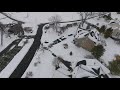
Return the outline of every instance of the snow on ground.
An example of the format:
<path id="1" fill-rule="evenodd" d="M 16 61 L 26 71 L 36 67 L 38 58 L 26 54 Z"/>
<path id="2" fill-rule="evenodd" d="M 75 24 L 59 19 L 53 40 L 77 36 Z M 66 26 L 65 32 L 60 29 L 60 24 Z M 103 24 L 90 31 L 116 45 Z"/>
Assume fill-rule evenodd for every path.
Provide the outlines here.
<path id="1" fill-rule="evenodd" d="M 116 19 L 120 20 L 120 14 L 115 13 L 117 12 L 112 12 L 111 15 L 112 18 L 114 19 L 118 18 Z"/>
<path id="2" fill-rule="evenodd" d="M 52 16 L 56 15 L 56 14 L 61 16 L 62 20 L 65 21 L 74 20 L 78 20 L 79 19 L 79 15 L 75 12 L 16 12 L 18 13 L 14 12 L 6 12 L 6 13 L 10 13 L 11 14 L 12 13 L 12 17 L 19 20 L 29 23 L 36 23 L 37 24 L 44 23 L 48 22 L 48 19 Z"/>
<path id="3" fill-rule="evenodd" d="M 43 33 L 41 41 L 43 43 L 47 41 L 47 42 L 52 43 L 52 41 L 53 41 L 59 38 L 58 34 L 51 28 L 48 30 L 47 29 L 47 34 L 46 32 L 45 34 L 46 30 L 44 30 L 44 28 L 46 25 L 43 27 Z"/>
<path id="4" fill-rule="evenodd" d="M 33 72 L 33 76 L 29 78 L 50 78 L 54 77 L 55 78 L 60 77 L 64 78 L 63 77 L 65 78 L 67 76 L 62 75 L 58 72 L 56 72 L 54 70 L 54 66 L 52 64 L 52 60 L 53 62 L 54 58 L 50 52 L 45 50 L 44 52 L 43 52 L 39 50 L 38 53 L 37 51 L 32 61 L 22 77 L 23 78 L 25 78 L 28 72 Z M 74 62 L 79 60 L 82 59 L 80 60 L 84 59 L 84 56 L 89 55 L 91 55 L 91 53 L 87 51 L 82 48 L 77 48 L 72 42 L 74 37 L 72 36 L 67 36 L 70 34 L 74 34 L 76 33 L 76 29 L 78 28 L 75 27 L 71 28 L 65 31 L 65 33 L 60 36 L 68 37 L 67 38 L 67 39 L 55 45 L 51 48 L 49 49 L 58 56 L 63 57 L 64 60 L 72 62 L 74 66 Z M 51 31 L 46 32 L 48 33 L 43 33 L 43 35 L 41 41 L 44 42 L 44 41 L 48 41 L 52 43 L 52 41 L 58 39 L 58 37 L 55 32 L 53 34 L 53 31 L 49 30 Z M 64 49 L 63 44 L 64 44 L 67 43 L 68 45 L 68 49 Z M 37 62 L 39 61 L 42 63 L 38 64 L 38 66 L 35 66 L 33 65 Z M 72 50 L 73 55 L 71 56 L 69 55 Z M 56 73 L 58 74 L 56 75 L 55 73 Z"/>
<path id="5" fill-rule="evenodd" d="M 75 60 L 79 60 L 80 58 L 83 59 L 85 59 L 83 58 L 87 55 L 91 55 L 90 52 L 87 51 L 82 48 L 79 48 L 77 47 L 72 43 L 73 37 L 69 37 L 69 38 L 62 42 L 58 44 L 54 45 L 55 46 L 50 49 L 50 50 L 58 56 L 62 57 L 63 58 L 65 59 L 63 60 L 74 62 Z M 64 44 L 68 44 L 68 49 L 64 49 L 63 43 Z M 70 57 L 70 53 L 72 50 L 73 55 L 71 56 Z"/>
<path id="6" fill-rule="evenodd" d="M 99 23 L 98 27 L 101 27 L 103 25 L 108 25 L 108 21 L 107 23 L 103 18 L 98 19 L 98 17 L 95 18 L 93 18 L 86 21 L 95 25 L 98 23 Z"/>
<path id="7" fill-rule="evenodd" d="M 2 22 L 4 24 L 8 24 L 14 22 L 10 19 L 5 17 L 4 15 L 0 14 L 0 22 Z"/>
<path id="8" fill-rule="evenodd" d="M 0 37 L 0 52 L 3 50 L 11 43 L 15 40 L 19 38 L 18 37 L 14 35 L 11 35 L 11 39 L 10 37 L 6 37 L 5 33 L 3 36 L 3 46 L 1 46 L 1 35 Z M 1 34 L 1 31 L 0 33 Z"/>
<path id="9" fill-rule="evenodd" d="M 33 74 L 33 77 L 29 77 L 32 78 L 52 78 L 53 72 L 54 72 L 54 68 L 52 64 L 53 58 L 53 57 L 49 51 L 45 51 L 43 54 L 41 51 L 38 51 L 35 55 L 32 61 L 27 69 L 23 75 L 22 78 L 25 78 L 27 73 L 30 72 L 34 73 Z M 35 63 L 39 62 L 40 62 L 40 64 L 38 63 L 36 67 L 35 64 Z"/>
<path id="10" fill-rule="evenodd" d="M 120 45 L 118 45 L 113 41 L 115 40 L 113 40 L 109 38 L 105 40 L 107 45 L 107 46 L 104 47 L 106 51 L 105 51 L 103 56 L 100 58 L 104 59 L 105 62 L 108 66 L 108 62 L 112 61 L 115 57 L 113 57 L 117 54 L 120 55 Z"/>
<path id="11" fill-rule="evenodd" d="M 56 15 L 56 14 L 61 16 L 62 20 L 63 21 L 67 21 L 78 20 L 79 19 L 79 15 L 75 12 L 4 12 L 7 13 L 9 16 L 9 13 L 11 17 L 18 20 L 23 21 L 26 23 L 22 25 L 24 26 L 22 27 L 27 27 L 25 26 L 29 27 L 28 26 L 33 28 L 33 33 L 29 34 L 27 32 L 27 35 L 35 35 L 36 34 L 36 30 L 38 29 L 35 29 L 39 27 L 37 26 L 41 23 L 45 23 L 49 22 L 48 19 L 52 16 Z M 0 20 L 3 24 L 8 24 L 13 22 L 13 20 L 11 20 L 8 18 L 7 17 L 6 19 L 4 15 L 0 14 L 0 16 L 1 18 L 5 18 Z"/>
<path id="12" fill-rule="evenodd" d="M 34 40 L 33 39 L 29 39 L 28 43 L 21 49 L 19 53 L 18 52 L 16 56 L 14 56 L 14 57 L 11 61 L 0 73 L 0 78 L 9 78 L 9 77 L 18 65 L 24 57 L 27 52 L 33 43 Z"/>
<path id="13" fill-rule="evenodd" d="M 53 46 L 53 47 L 49 49 L 58 56 L 62 57 L 64 60 L 69 61 L 73 63 L 73 66 L 71 67 L 74 67 L 76 61 L 80 60 L 84 60 L 86 55 L 91 55 L 91 53 L 82 48 L 80 48 L 76 47 L 73 43 L 73 36 L 67 36 L 70 34 L 76 34 L 77 28 L 78 27 L 72 27 L 65 31 L 62 35 L 58 36 L 58 34 L 51 29 L 48 30 L 46 34 L 44 29 L 43 35 L 41 41 L 43 44 L 43 45 L 47 47 L 49 44 L 53 43 L 53 41 L 63 36 L 67 39 Z M 54 67 L 52 63 L 54 59 L 54 58 L 50 52 L 46 50 L 44 52 L 40 50 L 38 50 L 33 58 L 33 59 L 29 66 L 23 75 L 22 78 L 25 78 L 28 72 L 32 72 L 33 74 L 33 76 L 29 78 L 46 78 L 59 77 L 66 78 L 66 76 L 65 76 L 59 72 L 55 72 Z M 33 31 L 34 31 L 31 35 L 35 35 L 38 27 L 37 26 L 38 24 L 48 22 L 48 18 L 56 14 L 58 14 L 62 17 L 63 21 L 67 21 L 78 20 L 79 18 L 78 14 L 75 12 L 65 12 L 67 13 L 59 12 L 25 12 L 21 12 L 13 15 L 14 18 L 27 22 L 27 23 L 23 25 L 23 27 L 30 26 L 28 27 L 33 27 Z M 30 39 L 30 43 L 24 46 L 22 50 L 18 53 L 6 68 L 0 73 L 0 77 L 9 77 L 10 75 L 14 70 L 20 62 L 24 56 L 27 52 L 33 41 L 31 40 Z M 112 39 L 109 38 L 105 40 L 107 45 L 105 48 L 106 50 L 103 56 L 101 57 L 105 62 L 108 66 L 108 62 L 113 60 L 115 54 L 120 54 L 120 46 L 116 44 L 115 43 Z M 104 19 L 99 19 L 95 18 L 93 19 L 89 19 L 88 22 L 89 22 L 96 25 L 98 22 L 100 26 L 104 25 L 108 25 L 108 22 L 107 21 L 106 23 Z M 68 44 L 68 49 L 64 49 L 63 44 Z M 73 55 L 71 56 L 70 57 L 70 53 L 72 50 Z M 47 44 L 43 42 L 48 42 Z M 63 24 L 61 25 L 66 25 L 64 24 Z M 108 70 L 107 72 L 109 72 Z"/>

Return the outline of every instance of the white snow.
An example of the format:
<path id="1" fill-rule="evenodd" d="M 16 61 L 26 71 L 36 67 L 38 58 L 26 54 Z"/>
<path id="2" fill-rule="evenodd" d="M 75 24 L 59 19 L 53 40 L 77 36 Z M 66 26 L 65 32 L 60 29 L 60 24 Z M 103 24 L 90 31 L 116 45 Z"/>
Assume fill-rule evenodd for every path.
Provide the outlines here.
<path id="1" fill-rule="evenodd" d="M 85 57 L 87 55 L 91 55 L 91 53 L 90 52 L 83 49 L 84 48 L 79 48 L 74 45 L 73 43 L 74 35 L 76 34 L 77 28 L 78 27 L 73 27 L 71 28 L 70 28 L 64 32 L 61 36 L 59 36 L 51 29 L 46 33 L 43 32 L 43 35 L 41 41 L 43 44 L 43 45 L 47 47 L 48 45 L 49 44 L 44 44 L 45 41 L 49 41 L 47 42 L 51 43 L 55 40 L 62 36 L 63 36 L 67 39 L 55 45 L 51 48 L 49 49 L 58 56 L 62 57 L 64 60 L 69 61 L 73 64 L 72 65 L 73 69 L 76 63 L 75 62 L 82 60 L 86 60 Z M 43 52 L 39 50 L 35 55 L 32 61 L 22 77 L 23 78 L 25 78 L 28 72 L 33 72 L 33 76 L 29 78 L 37 78 L 35 77 L 40 78 L 67 78 L 66 74 L 67 75 L 68 75 L 71 73 L 64 69 L 59 68 L 56 72 L 54 66 L 52 64 L 52 60 L 53 62 L 54 58 L 50 52 L 46 50 Z M 93 67 L 94 66 L 93 63 L 97 62 L 97 66 L 101 66 L 104 70 L 106 73 L 110 73 L 110 71 L 96 60 L 93 59 L 89 60 L 91 59 L 87 60 L 88 64 L 89 64 L 88 66 L 92 65 L 91 66 Z M 64 49 L 63 44 L 67 44 L 66 43 L 68 44 L 68 49 Z M 39 61 L 41 62 L 38 66 L 34 66 L 34 63 Z M 70 57 L 70 53 L 72 50 L 73 55 L 71 56 Z M 69 34 L 73 34 L 73 36 L 68 36 Z M 63 74 L 60 73 L 65 73 Z"/>
<path id="2" fill-rule="evenodd" d="M 12 15 L 11 16 L 16 19 L 19 20 L 29 23 L 36 23 L 37 24 L 44 23 L 48 22 L 48 19 L 52 16 L 56 15 L 56 14 L 61 16 L 62 20 L 65 21 L 74 20 L 78 20 L 79 19 L 79 15 L 75 12 L 17 12 L 19 13 L 14 12 L 5 12 L 11 14 L 12 13 Z M 28 13 L 28 18 L 27 16 Z"/>
<path id="3" fill-rule="evenodd" d="M 51 78 L 53 74 L 54 70 L 54 67 L 52 65 L 53 56 L 49 53 L 51 52 L 46 51 L 43 53 L 39 51 L 39 52 L 36 53 L 32 61 L 26 71 L 22 77 L 23 78 L 27 77 L 26 76 L 26 73 L 30 71 L 34 72 L 33 73 L 33 77 L 31 78 L 37 78 L 35 77 L 40 78 Z M 37 62 L 40 61 L 40 65 L 39 63 L 38 66 L 35 67 L 34 64 L 35 63 Z"/>
<path id="4" fill-rule="evenodd" d="M 110 61 L 114 61 L 112 60 L 114 59 L 116 54 L 120 55 L 120 45 L 118 45 L 113 41 L 115 40 L 113 40 L 109 38 L 105 40 L 107 45 L 107 46 L 104 47 L 106 51 L 105 51 L 103 56 L 100 58 L 104 59 L 105 63 L 108 65 Z"/>
<path id="5" fill-rule="evenodd" d="M 58 56 L 62 57 L 64 60 L 69 61 L 72 63 L 72 68 L 74 68 L 74 72 L 73 73 L 74 77 L 78 78 L 86 76 L 89 76 L 94 77 L 93 75 L 81 69 L 78 70 L 78 67 L 75 68 L 76 62 L 83 60 L 86 60 L 87 62 L 87 66 L 85 66 L 83 65 L 82 67 L 88 70 L 91 70 L 92 67 L 97 68 L 101 67 L 103 71 L 102 73 L 104 72 L 108 74 L 110 71 L 96 59 L 86 59 L 85 56 L 87 55 L 91 55 L 91 53 L 85 49 L 76 47 L 73 43 L 74 35 L 76 35 L 75 39 L 76 38 L 81 38 L 85 35 L 89 33 L 88 31 L 83 31 L 83 29 L 80 33 L 76 33 L 79 31 L 77 31 L 77 27 L 74 27 L 67 29 L 62 35 L 58 36 L 58 34 L 50 28 L 50 29 L 46 32 L 43 27 L 43 35 L 41 41 L 43 45 L 43 46 L 47 47 L 57 39 L 64 36 L 66 39 L 57 44 L 50 48 L 50 50 Z M 69 73 L 65 68 L 61 68 L 56 71 L 54 66 L 53 63 L 54 58 L 49 50 L 48 52 L 47 50 L 43 51 L 40 49 L 39 49 L 34 56 L 32 61 L 27 69 L 23 75 L 22 78 L 25 78 L 28 72 L 32 72 L 33 74 L 33 76 L 29 78 L 69 78 L 65 75 L 70 75 L 70 71 Z M 78 14 L 75 12 L 16 12 L 7 12 L 14 18 L 25 22 L 27 23 L 23 24 L 23 27 L 30 27 L 33 29 L 33 33 L 25 33 L 25 35 L 35 35 L 38 28 L 38 26 L 40 23 L 44 23 L 49 22 L 48 19 L 52 16 L 56 14 L 60 15 L 62 17 L 62 21 L 68 21 L 77 20 L 80 18 Z M 22 49 L 5 68 L 0 74 L 0 77 L 3 78 L 8 78 L 15 69 L 27 52 L 32 44 L 34 40 L 32 39 L 30 39 L 28 44 L 25 45 Z M 113 60 L 115 54 L 119 54 L 120 56 L 120 46 L 115 43 L 114 40 L 113 40 L 109 38 L 107 39 L 103 38 L 105 41 L 107 45 L 108 46 L 104 46 L 105 50 L 106 50 L 104 54 L 101 58 L 108 66 L 109 64 L 109 62 Z M 99 18 L 93 18 L 86 21 L 95 25 L 98 23 L 99 23 L 98 27 L 100 27 L 103 25 L 107 26 L 108 29 L 110 27 L 108 22 L 103 19 L 104 18 L 97 19 Z M 5 35 L 4 38 L 4 46 L 0 47 L 0 51 L 1 51 L 14 40 L 17 38 L 15 37 L 11 38 L 5 38 Z M 99 34 L 96 30 L 97 29 L 92 29 L 92 30 L 97 38 L 89 36 L 89 38 L 95 42 L 96 42 L 100 41 Z M 112 18 L 114 19 L 118 18 L 119 21 L 120 19 L 120 15 L 118 15 L 114 12 L 112 12 Z M 5 24 L 13 22 L 12 20 L 6 18 L 1 20 Z M 68 49 L 64 49 L 63 44 L 68 44 Z M 25 39 L 23 39 L 19 44 L 19 46 L 22 46 Z M 70 57 L 70 53 L 72 50 L 73 55 L 71 56 Z M 114 76 L 114 75 L 110 77 L 114 77 L 118 78 L 120 76 Z M 67 25 L 64 23 L 60 25 L 62 26 Z M 1 14 L 0 17 L 4 18 L 3 14 L 2 16 Z M 62 63 L 60 67 L 64 67 Z M 71 34 L 74 34 L 71 36 L 67 36 Z M 37 63 L 37 66 L 34 64 Z M 47 42 L 49 43 L 44 43 Z M 77 72 L 79 71 L 80 73 Z"/>

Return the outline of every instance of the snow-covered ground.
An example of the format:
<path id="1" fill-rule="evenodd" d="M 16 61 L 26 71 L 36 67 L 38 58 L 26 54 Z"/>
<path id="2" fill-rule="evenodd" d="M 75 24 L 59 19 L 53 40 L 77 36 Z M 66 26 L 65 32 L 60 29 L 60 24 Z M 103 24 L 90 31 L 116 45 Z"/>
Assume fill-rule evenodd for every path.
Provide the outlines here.
<path id="1" fill-rule="evenodd" d="M 120 55 L 120 45 L 116 44 L 115 41 L 109 38 L 105 40 L 107 45 L 107 46 L 104 47 L 106 51 L 105 52 L 103 56 L 101 57 L 105 62 L 107 65 L 108 65 L 111 60 L 112 62 L 114 58 L 115 60 L 115 55 L 118 54 L 116 55 Z"/>
<path id="2" fill-rule="evenodd" d="M 66 30 L 62 35 L 58 36 L 58 35 L 54 30 L 53 32 L 52 28 L 48 29 L 47 33 L 45 33 L 44 27 L 43 30 L 43 35 L 41 41 L 43 45 L 43 46 L 47 47 L 55 41 L 55 40 L 60 38 L 61 37 L 67 38 L 66 39 L 57 44 L 53 45 L 54 46 L 48 49 L 51 51 L 46 50 L 44 51 L 43 51 L 40 49 L 37 51 L 32 60 L 29 66 L 23 75 L 22 78 L 27 78 L 25 77 L 34 78 L 66 78 L 68 77 L 64 75 L 57 71 L 55 71 L 55 68 L 53 64 L 54 58 L 50 51 L 54 53 L 58 56 L 63 58 L 63 59 L 72 63 L 72 68 L 74 68 L 77 61 L 84 60 L 86 60 L 90 65 L 86 68 L 92 67 L 90 66 L 98 68 L 100 66 L 104 69 L 106 73 L 109 73 L 109 70 L 105 67 L 100 65 L 103 65 L 101 64 L 97 64 L 96 66 L 92 65 L 96 62 L 99 63 L 96 59 L 91 59 L 93 60 L 87 59 L 84 57 L 87 55 L 91 55 L 91 53 L 85 49 L 76 47 L 73 43 L 74 35 L 76 34 L 77 30 L 77 25 Z M 77 20 L 79 19 L 79 15 L 75 12 L 16 12 L 18 13 L 14 12 L 7 12 L 11 14 L 11 16 L 18 20 L 20 20 L 25 22 L 27 23 L 23 24 L 23 27 L 32 27 L 33 29 L 33 33 L 27 34 L 29 33 L 25 33 L 25 35 L 35 35 L 39 24 L 48 22 L 48 19 L 52 16 L 56 14 L 60 15 L 62 17 L 62 21 L 68 21 Z M 28 44 L 26 44 L 23 48 L 13 59 L 4 70 L 0 73 L 0 77 L 3 78 L 8 78 L 10 75 L 15 69 L 22 59 L 29 49 L 32 44 L 34 40 L 32 39 L 30 39 Z M 102 38 L 105 40 L 106 44 L 106 46 L 104 46 L 105 50 L 106 50 L 104 54 L 101 58 L 108 66 L 109 62 L 110 60 L 111 62 L 114 58 L 114 55 L 119 54 L 120 56 L 120 46 L 114 42 L 115 41 L 109 38 L 108 39 Z M 100 24 L 97 26 L 101 27 L 103 25 L 107 25 L 105 26 L 110 27 L 106 21 L 103 19 L 93 18 L 86 21 L 95 25 L 98 23 Z M 17 38 L 15 37 L 10 38 L 12 39 L 7 38 L 6 39 L 4 35 L 4 41 L 5 39 L 4 45 L 2 48 L 0 45 L 0 51 L 1 51 L 14 40 Z M 117 17 L 120 21 L 120 16 L 113 12 L 112 13 L 112 18 L 114 19 Z M 6 24 L 7 23 L 14 22 L 8 19 L 2 19 L 2 22 Z M 80 76 L 89 75 L 88 73 L 82 71 L 82 70 L 79 72 L 84 72 L 79 74 Z M 64 44 L 68 44 L 68 49 L 65 49 L 63 45 Z M 59 71 L 63 71 L 67 74 L 69 75 L 71 73 L 60 69 L 59 70 Z M 32 72 L 32 76 L 28 76 L 29 71 L 30 72 Z M 111 74 L 111 77 L 115 77 L 117 78 L 120 76 L 112 76 Z M 60 25 L 62 26 L 66 25 L 64 24 Z M 72 55 L 70 55 L 70 52 L 72 52 Z M 70 36 L 69 36 L 70 34 L 74 34 Z M 18 44 L 21 45 L 22 45 L 22 43 Z M 49 43 L 44 43 L 47 42 Z"/>
<path id="3" fill-rule="evenodd" d="M 16 14 L 16 12 L 12 12 L 13 13 L 12 16 L 13 17 L 14 17 L 19 20 L 26 22 L 34 23 L 38 24 L 48 22 L 48 19 L 52 16 L 56 15 L 56 14 L 61 16 L 62 20 L 62 21 L 77 20 L 79 19 L 79 15 L 75 12 L 17 12 Z M 10 13 L 11 15 L 11 12 L 8 12 Z"/>
<path id="4" fill-rule="evenodd" d="M 77 28 L 77 27 L 73 26 L 75 27 L 72 27 L 66 30 L 62 35 L 58 36 L 56 32 L 55 32 L 51 29 L 45 33 L 44 27 L 43 30 L 43 35 L 41 41 L 43 44 L 43 46 L 48 47 L 48 45 L 52 43 L 55 40 L 63 36 L 66 38 L 66 39 L 50 48 L 49 50 L 56 54 L 58 56 L 63 58 L 63 59 L 72 63 L 72 68 L 74 68 L 76 63 L 77 62 L 81 60 L 87 60 L 85 57 L 86 55 L 90 55 L 92 54 L 88 51 L 82 48 L 80 48 L 76 47 L 73 43 L 74 36 L 76 34 Z M 27 78 L 25 77 L 33 78 L 37 78 L 35 77 L 40 78 L 69 78 L 63 74 L 61 74 L 60 71 L 61 71 L 65 73 L 69 75 L 70 72 L 66 71 L 62 69 L 63 70 L 61 70 L 61 68 L 59 72 L 55 70 L 55 66 L 54 68 L 53 63 L 54 58 L 51 53 L 52 52 L 46 51 L 48 50 L 43 51 L 42 52 L 40 48 L 36 53 L 32 61 L 27 69 L 23 75 L 22 78 Z M 68 49 L 65 49 L 63 45 L 64 44 L 68 44 Z M 31 76 L 26 75 L 30 72 L 32 72 L 33 75 Z M 92 63 L 92 60 L 89 60 L 88 59 L 89 66 L 91 62 Z M 110 73 L 110 71 L 106 69 L 107 70 L 106 73 Z M 71 34 L 72 34 L 74 34 L 71 36 L 67 36 Z M 72 52 L 72 55 L 70 55 L 70 52 Z M 93 62 L 94 64 L 96 60 L 94 60 Z M 47 44 L 43 42 L 48 42 Z M 36 67 L 35 64 L 35 63 L 37 63 Z M 91 64 L 92 67 L 94 66 Z M 98 65 L 97 67 L 99 67 Z M 39 62 L 41 63 L 38 63 Z"/>
<path id="5" fill-rule="evenodd" d="M 70 61 L 74 63 L 75 59 L 76 61 L 79 60 L 81 57 L 81 59 L 85 59 L 83 58 L 87 55 L 91 55 L 90 52 L 87 51 L 82 48 L 77 48 L 73 43 L 73 38 L 75 37 L 71 36 L 67 36 L 70 34 L 75 34 L 77 29 L 77 27 L 73 27 L 67 30 L 60 36 L 57 35 L 57 33 L 55 33 L 52 29 L 47 32 L 46 34 L 44 31 L 41 41 L 42 42 L 44 46 L 48 46 L 43 42 L 48 41 L 50 43 L 51 43 L 55 40 L 62 36 L 66 37 L 67 39 L 63 41 L 62 42 L 55 45 L 51 48 L 49 49 L 58 56 L 63 57 L 65 60 Z M 33 72 L 33 76 L 32 78 L 38 77 L 39 78 L 52 78 L 54 73 L 54 65 L 53 67 L 52 63 L 54 59 L 54 57 L 52 55 L 49 51 L 45 51 L 43 52 L 39 50 L 36 54 L 27 70 L 26 71 L 23 76 L 23 79 L 26 75 L 26 73 L 31 71 Z M 70 48 L 66 49 L 68 50 L 64 49 L 63 44 L 67 44 L 66 43 L 70 46 L 67 46 Z M 39 66 L 36 66 L 35 68 L 34 63 L 38 61 L 40 60 L 41 63 L 37 65 Z M 73 54 L 72 56 L 69 55 L 72 50 Z"/>

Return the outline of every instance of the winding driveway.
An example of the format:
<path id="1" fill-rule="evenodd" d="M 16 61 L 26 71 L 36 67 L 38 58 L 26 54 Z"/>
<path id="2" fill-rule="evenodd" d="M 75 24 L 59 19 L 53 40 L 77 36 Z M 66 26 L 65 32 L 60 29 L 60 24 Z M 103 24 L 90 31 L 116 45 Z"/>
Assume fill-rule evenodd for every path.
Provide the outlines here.
<path id="1" fill-rule="evenodd" d="M 36 52 L 36 51 L 39 47 L 41 43 L 41 40 L 40 42 L 43 32 L 42 30 L 44 25 L 47 25 L 45 23 L 40 25 L 39 26 L 37 32 L 35 36 L 34 41 L 32 45 L 29 50 L 20 63 L 14 71 L 10 76 L 9 78 L 21 78 L 24 73 L 32 60 Z"/>

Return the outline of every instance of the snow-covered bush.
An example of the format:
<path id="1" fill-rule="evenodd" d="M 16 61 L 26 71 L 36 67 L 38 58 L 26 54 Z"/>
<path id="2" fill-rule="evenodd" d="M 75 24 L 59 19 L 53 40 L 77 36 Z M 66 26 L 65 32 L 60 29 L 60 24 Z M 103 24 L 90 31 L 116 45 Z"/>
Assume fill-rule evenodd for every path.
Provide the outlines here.
<path id="1" fill-rule="evenodd" d="M 60 29 L 59 34 L 63 34 L 66 30 L 67 29 L 66 26 L 62 26 L 64 27 L 60 27 Z"/>
<path id="2" fill-rule="evenodd" d="M 120 45 L 120 41 L 115 41 L 116 44 Z"/>
<path id="3" fill-rule="evenodd" d="M 52 63 L 53 66 L 55 66 L 56 70 L 59 66 L 60 60 L 58 58 L 54 58 L 53 62 Z"/>
<path id="4" fill-rule="evenodd" d="M 20 35 L 18 36 L 24 35 L 24 30 L 21 23 L 17 23 L 19 24 L 16 24 L 10 27 L 11 28 L 7 31 L 13 33 L 15 34 L 13 35 Z"/>
<path id="5" fill-rule="evenodd" d="M 100 26 L 102 27 L 97 30 L 101 33 L 105 33 L 106 27 L 104 24 L 103 26 Z"/>
<path id="6" fill-rule="evenodd" d="M 104 54 L 105 50 L 103 46 L 102 45 L 98 45 L 94 47 L 91 51 L 92 55 L 97 59 L 101 59 L 99 58 Z"/>
<path id="7" fill-rule="evenodd" d="M 26 75 L 25 79 L 26 78 L 29 78 L 33 76 L 33 72 L 29 71 L 31 72 L 27 72 Z"/>
<path id="8" fill-rule="evenodd" d="M 85 58 L 90 59 L 94 59 L 96 58 L 92 55 L 86 55 Z"/>
<path id="9" fill-rule="evenodd" d="M 59 27 L 60 29 L 59 33 L 62 34 L 69 28 L 74 26 L 72 25 L 74 24 L 68 24 L 65 26 Z"/>
<path id="10" fill-rule="evenodd" d="M 43 42 L 40 46 L 39 50 L 43 52 L 43 54 L 45 50 L 49 50 L 48 49 L 47 47 L 44 47 Z"/>
<path id="11" fill-rule="evenodd" d="M 66 27 L 69 28 L 73 26 L 72 24 L 67 24 Z"/>
<path id="12" fill-rule="evenodd" d="M 76 22 L 72 24 L 74 25 L 72 26 L 78 26 L 78 23 Z"/>
<path id="13" fill-rule="evenodd" d="M 68 44 L 66 43 L 64 44 L 63 45 L 64 49 L 68 49 Z"/>
<path id="14" fill-rule="evenodd" d="M 32 27 L 24 27 L 23 30 L 28 33 L 32 33 L 33 32 Z"/>
<path id="15" fill-rule="evenodd" d="M 35 67 L 42 62 L 38 61 L 34 63 L 34 65 Z"/>
<path id="16" fill-rule="evenodd" d="M 109 15 L 104 15 L 103 18 L 107 21 L 112 20 L 111 15 L 111 13 L 107 14 Z"/>

